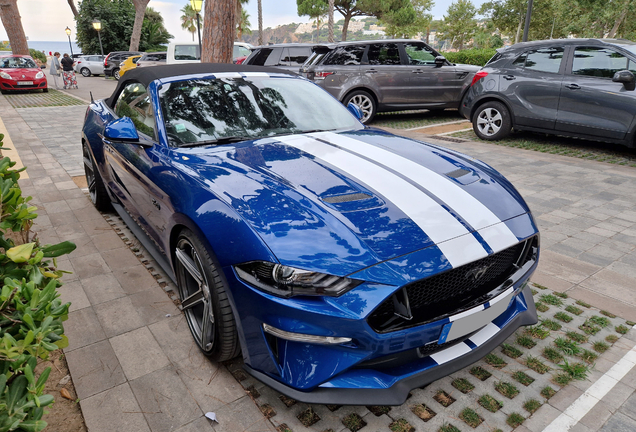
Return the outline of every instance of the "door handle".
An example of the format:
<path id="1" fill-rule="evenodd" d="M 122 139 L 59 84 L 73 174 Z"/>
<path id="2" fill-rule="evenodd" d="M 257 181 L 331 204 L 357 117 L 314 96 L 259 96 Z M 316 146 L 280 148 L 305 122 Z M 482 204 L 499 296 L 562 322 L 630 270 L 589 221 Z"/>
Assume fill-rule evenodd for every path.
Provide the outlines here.
<path id="1" fill-rule="evenodd" d="M 570 84 L 565 86 L 566 88 L 574 90 L 582 88 L 577 84 Z"/>
<path id="2" fill-rule="evenodd" d="M 504 79 L 509 80 L 515 80 L 516 78 L 515 76 L 511 75 L 507 75 L 503 76 Z"/>
<path id="3" fill-rule="evenodd" d="M 422 74 L 423 72 L 423 71 L 419 69 L 417 70 L 413 70 L 412 73 L 417 74 Z"/>
<path id="4" fill-rule="evenodd" d="M 365 73 L 377 73 L 377 70 L 373 69 L 368 69 L 370 70 L 366 70 Z"/>

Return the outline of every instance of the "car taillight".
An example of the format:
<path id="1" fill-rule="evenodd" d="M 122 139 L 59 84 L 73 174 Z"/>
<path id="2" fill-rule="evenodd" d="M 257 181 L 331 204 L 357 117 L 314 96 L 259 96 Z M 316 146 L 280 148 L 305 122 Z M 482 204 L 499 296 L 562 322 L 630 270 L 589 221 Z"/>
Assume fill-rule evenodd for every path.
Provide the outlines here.
<path id="1" fill-rule="evenodd" d="M 335 74 L 335 72 L 315 72 L 314 77 L 314 79 L 323 79 L 330 75 Z"/>
<path id="2" fill-rule="evenodd" d="M 108 63 L 108 59 L 110 55 L 109 53 L 105 58 L 104 61 L 104 66 L 107 67 Z"/>
<path id="3" fill-rule="evenodd" d="M 483 78 L 485 78 L 488 74 L 488 72 L 484 71 L 480 71 L 476 73 L 471 83 L 471 87 L 478 81 Z"/>

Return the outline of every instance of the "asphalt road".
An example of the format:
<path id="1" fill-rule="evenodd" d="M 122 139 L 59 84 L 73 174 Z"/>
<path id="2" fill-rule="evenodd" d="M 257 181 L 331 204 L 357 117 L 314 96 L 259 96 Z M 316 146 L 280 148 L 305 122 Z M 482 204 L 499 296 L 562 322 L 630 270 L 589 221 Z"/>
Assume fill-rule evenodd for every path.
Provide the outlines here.
<path id="1" fill-rule="evenodd" d="M 60 86 L 60 90 L 84 100 L 88 102 L 91 100 L 91 92 L 94 100 L 110 97 L 116 86 L 117 81 L 111 78 L 105 80 L 104 76 L 96 76 L 84 77 L 80 74 L 76 74 L 78 85 L 78 89 L 61 90 L 63 83 L 61 76 L 58 80 Z M 47 70 L 46 74 L 49 88 L 55 89 L 55 85 L 53 80 Z"/>

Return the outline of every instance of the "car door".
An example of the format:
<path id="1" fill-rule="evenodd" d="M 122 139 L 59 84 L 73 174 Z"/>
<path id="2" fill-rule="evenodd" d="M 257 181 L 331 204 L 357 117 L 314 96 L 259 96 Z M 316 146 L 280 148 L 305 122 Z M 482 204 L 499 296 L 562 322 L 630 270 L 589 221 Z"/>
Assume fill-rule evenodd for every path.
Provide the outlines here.
<path id="1" fill-rule="evenodd" d="M 368 50 L 366 55 L 367 59 L 361 67 L 361 71 L 369 80 L 378 97 L 378 102 L 383 105 L 392 106 L 399 106 L 410 103 L 410 97 L 409 93 L 410 89 L 411 67 L 401 63 L 399 48 L 397 43 L 374 43 L 369 45 Z"/>
<path id="2" fill-rule="evenodd" d="M 165 164 L 160 163 L 165 154 L 164 147 L 157 142 L 154 112 L 150 96 L 145 87 L 139 83 L 131 83 L 126 86 L 117 98 L 114 109 L 116 118 L 130 117 L 135 125 L 140 139 L 138 143 L 122 142 L 104 139 L 104 146 L 105 154 L 111 173 L 111 177 L 121 195 L 125 196 L 124 205 L 151 238 L 161 246 L 161 232 L 165 230 L 167 218 L 169 217 L 171 205 L 169 198 L 156 184 L 155 180 Z"/>
<path id="3" fill-rule="evenodd" d="M 431 105 L 442 105 L 459 101 L 459 97 L 466 72 L 457 73 L 454 66 L 450 64 L 445 64 L 441 66 L 436 66 L 435 59 L 438 54 L 425 44 L 421 42 L 414 41 L 402 43 L 410 76 L 409 84 L 409 100 L 410 104 Z"/>
<path id="4" fill-rule="evenodd" d="M 636 93 L 632 90 L 626 90 L 622 83 L 611 81 L 614 74 L 619 71 L 629 69 L 636 74 L 636 63 L 615 49 L 608 47 L 580 45 L 572 48 L 573 52 L 572 61 L 564 78 L 558 110 L 556 130 L 614 139 L 624 139 L 636 115 Z"/>
<path id="5" fill-rule="evenodd" d="M 90 56 L 88 57 L 89 61 L 89 70 L 90 68 L 92 74 L 94 74 L 99 75 L 104 73 L 103 70 L 103 57 L 99 56 Z"/>
<path id="6" fill-rule="evenodd" d="M 556 121 L 561 87 L 565 65 L 563 61 L 564 53 L 564 47 L 559 45 L 548 45 L 544 47 L 532 49 L 522 53 L 512 62 L 511 66 L 501 71 L 500 92 L 510 104 L 514 117 L 516 125 L 547 129 L 554 129 Z"/>

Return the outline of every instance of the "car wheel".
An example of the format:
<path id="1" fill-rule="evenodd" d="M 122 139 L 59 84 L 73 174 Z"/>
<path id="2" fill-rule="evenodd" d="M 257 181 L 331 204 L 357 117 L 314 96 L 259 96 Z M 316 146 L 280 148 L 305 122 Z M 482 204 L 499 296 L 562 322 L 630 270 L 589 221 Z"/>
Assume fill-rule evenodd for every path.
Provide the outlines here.
<path id="1" fill-rule="evenodd" d="M 91 71 L 87 68 L 82 68 L 80 71 L 81 75 L 85 77 L 90 77 L 91 75 Z"/>
<path id="2" fill-rule="evenodd" d="M 175 272 L 182 308 L 191 332 L 197 344 L 205 355 L 216 361 L 226 361 L 239 355 L 240 349 L 234 317 L 227 295 L 227 287 L 220 274 L 220 270 L 211 258 L 210 254 L 207 249 L 195 234 L 187 228 L 180 233 L 176 243 L 175 258 Z"/>
<path id="3" fill-rule="evenodd" d="M 115 68 L 112 72 L 113 77 L 117 80 L 121 79 L 120 78 L 120 72 L 119 74 L 120 69 L 119 68 Z"/>
<path id="4" fill-rule="evenodd" d="M 111 209 L 111 203 L 101 176 L 95 166 L 95 164 L 87 143 L 83 143 L 83 158 L 85 175 L 91 200 L 96 208 L 100 211 L 107 211 Z"/>
<path id="5" fill-rule="evenodd" d="M 499 140 L 509 135 L 512 125 L 509 112 L 505 105 L 499 102 L 491 101 L 479 106 L 474 115 L 472 122 L 474 131 L 479 138 L 486 140 Z"/>
<path id="6" fill-rule="evenodd" d="M 346 107 L 350 102 L 360 107 L 363 113 L 363 117 L 360 121 L 364 124 L 368 124 L 372 120 L 376 113 L 376 105 L 375 100 L 369 93 L 365 91 L 359 90 L 351 93 L 346 97 L 343 103 Z"/>
<path id="7" fill-rule="evenodd" d="M 49 89 L 48 91 L 48 88 L 44 88 L 43 90 L 42 88 L 43 93 L 48 93 Z"/>

